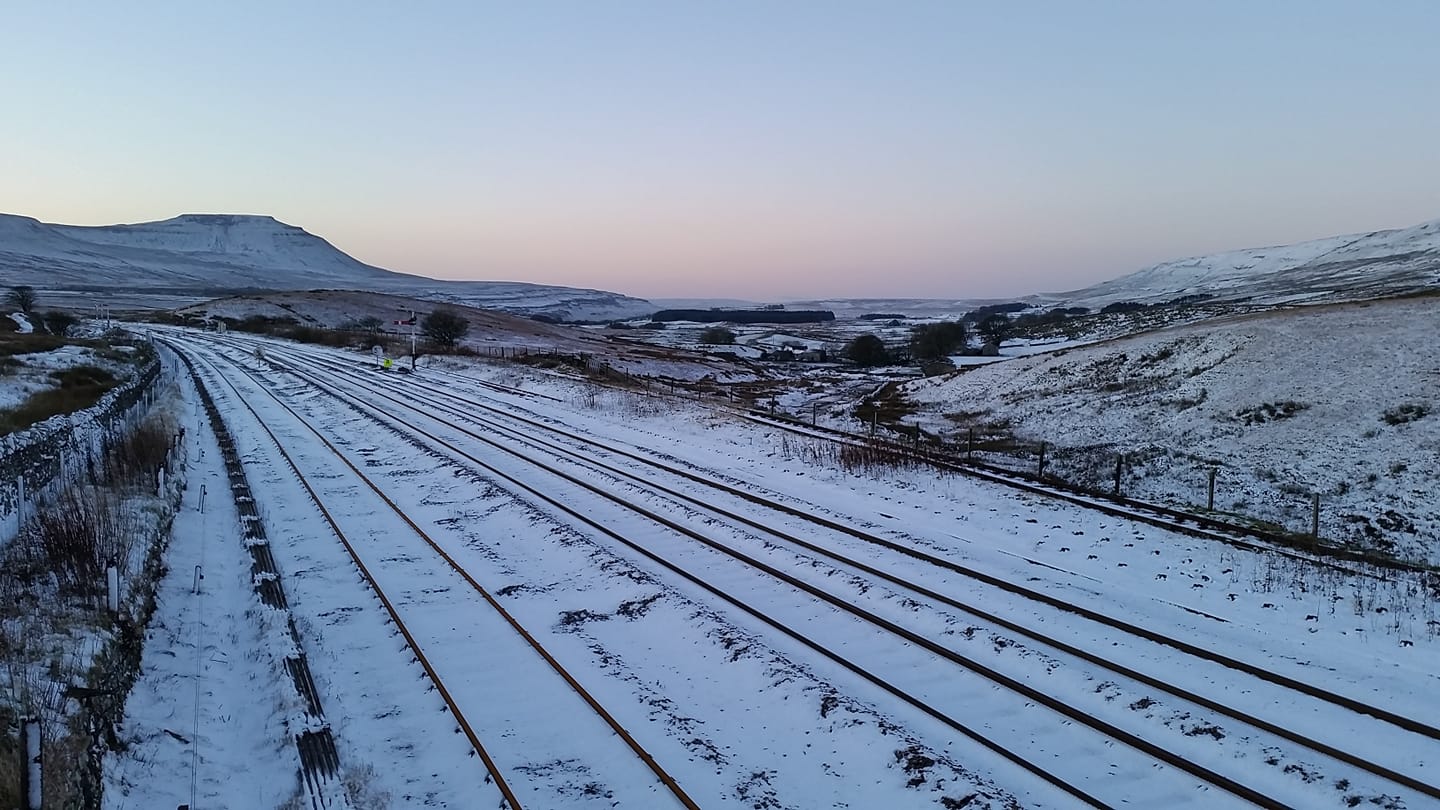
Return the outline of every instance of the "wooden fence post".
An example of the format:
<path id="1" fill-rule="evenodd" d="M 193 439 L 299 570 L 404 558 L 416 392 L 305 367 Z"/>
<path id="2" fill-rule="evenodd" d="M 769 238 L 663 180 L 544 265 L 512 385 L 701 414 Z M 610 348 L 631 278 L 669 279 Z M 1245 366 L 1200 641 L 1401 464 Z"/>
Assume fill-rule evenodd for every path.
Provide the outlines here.
<path id="1" fill-rule="evenodd" d="M 21 749 L 24 760 L 22 770 L 22 798 L 24 810 L 42 810 L 43 798 L 43 780 L 40 720 L 32 717 L 21 719 Z"/>

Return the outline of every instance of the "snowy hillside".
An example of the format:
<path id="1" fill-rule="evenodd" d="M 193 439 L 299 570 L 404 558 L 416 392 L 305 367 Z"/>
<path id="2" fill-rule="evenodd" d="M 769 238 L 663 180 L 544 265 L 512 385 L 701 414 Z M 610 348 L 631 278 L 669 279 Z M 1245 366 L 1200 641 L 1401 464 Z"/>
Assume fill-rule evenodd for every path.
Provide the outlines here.
<path id="1" fill-rule="evenodd" d="M 959 438 L 969 429 L 1010 431 L 1023 441 L 1050 443 L 1051 470 L 1073 481 L 1108 488 L 1117 452 L 1125 454 L 1131 467 L 1125 489 L 1137 497 L 1205 505 L 1208 469 L 1219 467 L 1216 508 L 1276 522 L 1294 531 L 1309 531 L 1311 492 L 1321 493 L 1321 535 L 1410 556 L 1440 560 L 1440 511 L 1433 496 L 1433 471 L 1440 467 L 1440 363 L 1433 350 L 1440 319 L 1436 296 L 1308 308 L 1209 321 L 1084 347 L 1021 358 L 906 385 L 906 396 L 921 409 L 911 419 Z"/>
<path id="2" fill-rule="evenodd" d="M 1191 295 L 1208 295 L 1228 300 L 1247 298 L 1263 303 L 1313 302 L 1373 298 L 1440 286 L 1440 219 L 1409 228 L 1327 238 L 1285 246 L 1247 249 L 1166 262 L 1111 281 L 1057 296 L 1073 306 L 1099 307 L 1118 301 L 1157 303 Z"/>
<path id="3" fill-rule="evenodd" d="M 8 283 L 27 284 L 42 290 L 146 289 L 213 293 L 251 289 L 287 290 L 329 288 L 383 291 L 566 320 L 599 320 L 640 315 L 656 309 L 647 302 L 610 292 L 508 282 L 444 281 L 389 271 L 360 262 L 317 236 L 267 216 L 190 214 L 159 222 L 93 227 L 46 224 L 27 217 L 0 214 L 0 266 Z"/>

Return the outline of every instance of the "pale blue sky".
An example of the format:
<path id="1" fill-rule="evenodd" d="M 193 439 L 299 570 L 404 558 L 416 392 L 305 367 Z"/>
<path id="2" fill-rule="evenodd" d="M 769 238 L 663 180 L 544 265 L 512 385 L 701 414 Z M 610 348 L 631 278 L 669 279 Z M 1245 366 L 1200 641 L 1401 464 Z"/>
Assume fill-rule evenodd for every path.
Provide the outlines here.
<path id="1" fill-rule="evenodd" d="M 440 277 L 520 280 L 605 288 L 647 297 L 1002 296 L 1074 288 L 1185 255 L 1418 223 L 1440 213 L 1440 2 L 853 2 L 161 3 L 157 2 L 8 4 L 0 36 L 0 211 L 77 224 L 147 221 L 186 212 L 264 213 L 303 227 L 372 264 Z"/>

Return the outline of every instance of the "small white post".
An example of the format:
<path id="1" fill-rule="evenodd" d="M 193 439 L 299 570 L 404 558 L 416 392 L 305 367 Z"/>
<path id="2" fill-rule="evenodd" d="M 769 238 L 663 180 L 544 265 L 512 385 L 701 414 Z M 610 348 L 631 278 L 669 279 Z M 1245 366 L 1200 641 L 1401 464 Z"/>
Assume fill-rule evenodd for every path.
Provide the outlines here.
<path id="1" fill-rule="evenodd" d="M 202 566 L 196 564 L 194 571 L 194 580 L 192 588 L 192 594 L 198 594 L 200 591 L 200 582 L 204 579 L 203 575 Z"/>
<path id="2" fill-rule="evenodd" d="M 199 500 L 199 509 L 200 513 L 204 513 L 206 490 L 206 486 L 202 483 L 200 487 Z"/>
<path id="3" fill-rule="evenodd" d="M 26 718 L 21 721 L 25 755 L 25 810 L 42 810 L 43 781 L 40 721 L 36 718 Z"/>
<path id="4" fill-rule="evenodd" d="M 107 578 L 107 607 L 112 614 L 119 614 L 120 598 L 118 568 L 113 558 L 108 565 L 106 574 Z"/>
<path id="5" fill-rule="evenodd" d="M 157 471 L 157 496 L 163 496 L 165 484 L 165 469 L 162 465 Z"/>

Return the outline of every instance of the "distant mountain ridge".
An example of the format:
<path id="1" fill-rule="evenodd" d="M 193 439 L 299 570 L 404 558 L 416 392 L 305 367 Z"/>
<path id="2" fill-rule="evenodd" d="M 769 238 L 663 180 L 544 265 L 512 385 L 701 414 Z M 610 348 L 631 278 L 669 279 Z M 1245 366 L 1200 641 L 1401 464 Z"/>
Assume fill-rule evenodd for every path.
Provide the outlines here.
<path id="1" fill-rule="evenodd" d="M 1079 290 L 1025 295 L 1009 298 L 903 299 L 889 298 L 807 299 L 786 304 L 834 310 L 839 318 L 857 317 L 864 313 L 893 312 L 921 318 L 956 317 L 981 306 L 1004 302 L 1022 302 L 1037 308 L 1080 306 L 1096 309 L 1118 302 L 1157 304 L 1184 299 L 1223 302 L 1246 302 L 1259 305 L 1317 303 L 1372 299 L 1440 289 L 1440 219 L 1410 227 L 1324 238 L 1288 245 L 1244 249 L 1168 261 Z"/>
<path id="2" fill-rule="evenodd" d="M 1288 245 L 1237 250 L 1165 262 L 1081 290 L 1047 296 L 1073 305 L 1099 306 L 1120 301 L 1156 303 L 1188 296 L 1211 296 L 1219 300 L 1247 299 L 1256 303 L 1310 303 L 1380 297 L 1440 287 L 1440 220 L 1432 220 L 1412 227 L 1324 238 Z"/>
<path id="3" fill-rule="evenodd" d="M 513 282 L 445 281 L 391 271 L 360 262 L 320 237 L 265 215 L 187 214 L 156 222 L 103 226 L 55 225 L 24 216 L 0 214 L 0 267 L 6 284 L 28 284 L 42 290 L 154 289 L 216 295 L 245 290 L 298 290 L 328 288 L 388 292 L 565 320 L 600 320 L 636 316 L 656 309 L 649 302 L 612 292 Z"/>

